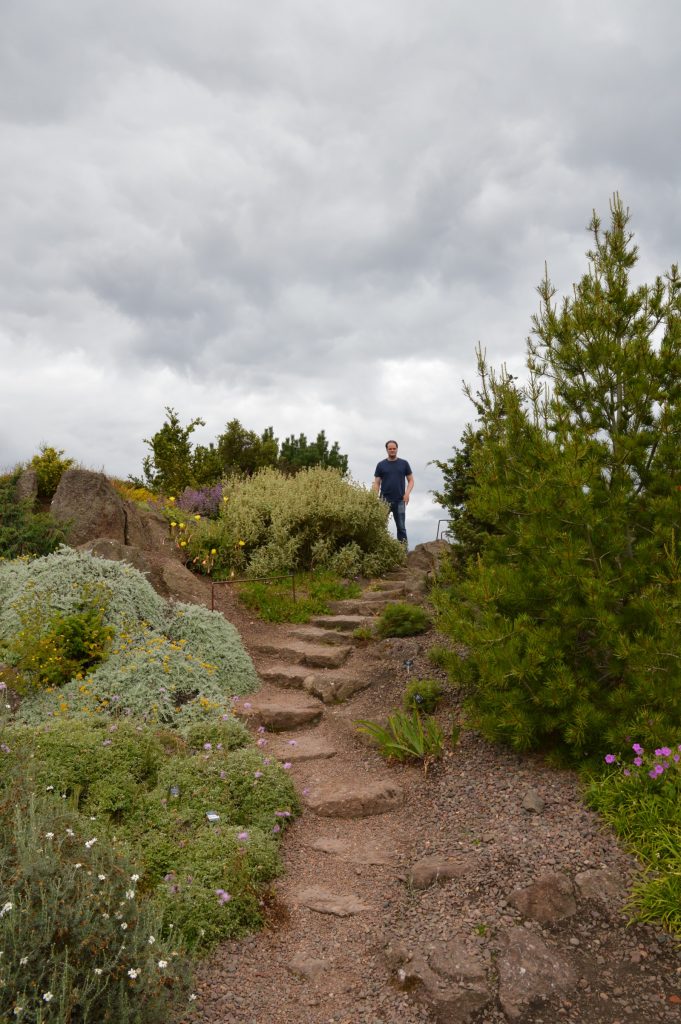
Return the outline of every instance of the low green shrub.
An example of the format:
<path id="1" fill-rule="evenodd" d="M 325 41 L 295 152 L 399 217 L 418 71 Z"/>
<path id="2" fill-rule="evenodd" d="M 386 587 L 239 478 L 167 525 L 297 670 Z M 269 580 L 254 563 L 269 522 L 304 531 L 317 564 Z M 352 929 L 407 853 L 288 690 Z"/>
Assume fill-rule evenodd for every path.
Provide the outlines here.
<path id="1" fill-rule="evenodd" d="M 403 700 L 403 706 L 406 711 L 416 710 L 422 713 L 431 714 L 435 711 L 444 693 L 442 683 L 436 679 L 428 678 L 426 679 L 414 679 L 407 685 Z"/>
<path id="2" fill-rule="evenodd" d="M 29 501 L 16 501 L 16 487 L 21 471 L 18 470 L 0 479 L 0 559 L 12 559 L 29 556 L 33 557 L 45 555 L 53 551 L 65 540 L 66 534 L 63 526 L 46 513 L 34 511 Z"/>
<path id="3" fill-rule="evenodd" d="M 100 588 L 84 589 L 79 604 L 69 613 L 48 609 L 43 601 L 36 601 L 29 591 L 27 600 L 21 601 L 16 605 L 22 628 L 11 637 L 7 650 L 10 658 L 21 679 L 20 689 L 59 687 L 73 678 L 79 678 L 106 657 L 113 638 L 113 629 L 105 623 L 107 593 Z"/>
<path id="4" fill-rule="evenodd" d="M 614 754 L 605 755 L 605 761 L 610 767 L 607 772 L 588 777 L 585 793 L 586 802 L 601 814 L 627 846 L 642 862 L 644 869 L 632 889 L 629 908 L 639 921 L 659 923 L 674 935 L 681 938 L 681 744 L 657 748 L 649 754 L 636 742 L 632 748 L 635 757 L 626 759 Z"/>
<path id="5" fill-rule="evenodd" d="M 32 458 L 28 466 L 36 471 L 38 490 L 38 497 L 43 500 L 49 501 L 54 495 L 64 472 L 73 465 L 74 460 L 69 458 L 62 458 L 65 452 L 44 444 L 40 446 L 39 453 Z"/>
<path id="6" fill-rule="evenodd" d="M 4 903 L 0 909 L 0 943 L 3 953 L 0 963 L 0 1019 L 59 1024 L 69 1021 L 150 1024 L 167 1020 L 170 1007 L 187 994 L 189 971 L 181 939 L 163 928 L 161 909 L 137 897 L 140 867 L 112 844 L 100 840 L 95 825 L 85 821 L 57 797 L 0 802 L 0 889 Z"/>
<path id="7" fill-rule="evenodd" d="M 296 597 L 294 601 L 290 580 L 252 583 L 239 586 L 239 599 L 265 621 L 307 623 L 313 615 L 326 614 L 330 611 L 329 601 L 357 597 L 362 591 L 356 582 L 340 578 L 334 573 L 327 571 L 295 576 Z"/>
<path id="8" fill-rule="evenodd" d="M 387 606 L 378 618 L 375 628 L 376 635 L 382 638 L 411 636 L 423 633 L 429 630 L 432 624 L 430 617 L 420 606 L 404 602 L 396 602 Z"/>
<path id="9" fill-rule="evenodd" d="M 386 725 L 370 720 L 359 720 L 356 724 L 358 731 L 367 735 L 376 742 L 383 757 L 397 761 L 418 760 L 423 761 L 426 772 L 431 762 L 441 757 L 444 750 L 445 736 L 436 719 L 431 716 L 424 717 L 416 709 L 410 714 L 398 710 L 389 715 Z"/>
<path id="10" fill-rule="evenodd" d="M 226 578 L 231 574 L 255 577 L 276 575 L 280 573 L 328 569 L 339 575 L 376 576 L 404 562 L 404 548 L 388 534 L 387 526 L 388 508 L 370 491 L 349 481 L 333 468 L 312 467 L 301 471 L 292 477 L 274 469 L 265 469 L 247 478 L 233 478 L 225 483 L 220 519 L 212 520 L 177 514 L 173 519 L 176 541 L 187 554 L 187 563 L 198 571 L 209 572 L 216 578 Z"/>
<path id="11" fill-rule="evenodd" d="M 132 853 L 141 876 L 140 891 L 161 910 L 164 934 L 174 931 L 190 948 L 208 948 L 215 942 L 257 927 L 262 918 L 262 905 L 269 884 L 281 870 L 277 843 L 288 823 L 300 812 L 300 803 L 287 771 L 254 748 L 228 750 L 221 740 L 236 741 L 228 723 L 218 722 L 209 733 L 214 737 L 197 747 L 197 726 L 188 744 L 176 734 L 126 722 L 111 726 L 77 721 L 58 722 L 36 729 L 15 726 L 3 730 L 3 750 L 0 760 L 0 806 L 17 803 L 16 790 L 52 796 L 85 822 L 93 821 L 97 843 L 102 847 L 115 841 Z M 230 894 L 230 900 L 215 896 L 217 892 Z M 207 817 L 208 811 L 218 815 L 213 823 Z"/>

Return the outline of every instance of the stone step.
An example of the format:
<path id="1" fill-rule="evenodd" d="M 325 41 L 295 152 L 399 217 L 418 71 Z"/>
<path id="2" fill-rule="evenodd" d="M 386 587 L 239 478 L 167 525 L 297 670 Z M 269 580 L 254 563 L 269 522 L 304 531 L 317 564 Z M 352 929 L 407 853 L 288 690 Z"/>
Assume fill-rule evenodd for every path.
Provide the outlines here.
<path id="1" fill-rule="evenodd" d="M 337 703 L 347 699 L 353 694 L 370 685 L 370 678 L 363 676 L 355 677 L 331 670 L 324 670 L 313 672 L 306 666 L 279 663 L 260 670 L 259 674 L 264 682 L 290 689 L 303 690 L 327 704 Z"/>
<path id="2" fill-rule="evenodd" d="M 282 762 L 300 763 L 314 760 L 329 759 L 337 754 L 337 750 L 329 741 L 314 735 L 303 734 L 294 740 L 286 740 L 278 735 L 269 742 L 265 752 Z"/>
<path id="3" fill-rule="evenodd" d="M 376 593 L 389 594 L 393 596 L 405 595 L 407 591 L 407 584 L 400 580 L 380 580 L 371 585 L 372 586 L 363 592 L 363 596 L 365 597 L 372 593 Z"/>
<path id="4" fill-rule="evenodd" d="M 291 628 L 288 635 L 297 640 L 315 644 L 343 645 L 352 644 L 356 642 L 351 636 L 332 628 L 324 628 L 314 625 L 302 625 Z"/>
<path id="5" fill-rule="evenodd" d="M 310 621 L 310 624 L 328 631 L 339 631 L 343 633 L 351 632 L 358 628 L 369 627 L 373 624 L 374 619 L 370 616 L 351 614 L 338 614 L 336 615 L 322 615 L 313 617 Z"/>
<path id="6" fill-rule="evenodd" d="M 305 798 L 306 805 L 315 814 L 325 817 L 348 818 L 359 818 L 382 814 L 402 805 L 404 798 L 403 790 L 392 780 L 376 780 L 367 778 L 322 784 L 314 788 Z"/>
<path id="7" fill-rule="evenodd" d="M 352 650 L 352 646 L 337 646 L 326 644 L 313 644 L 287 639 L 275 639 L 271 641 L 261 640 L 255 644 L 253 649 L 257 654 L 275 656 L 286 661 L 312 667 L 337 668 L 344 664 Z"/>
<path id="8" fill-rule="evenodd" d="M 337 601 L 329 602 L 329 606 L 336 615 L 377 615 L 387 607 L 392 601 L 383 594 L 377 593 L 374 598 L 368 600 L 364 597 L 360 599 L 348 599 L 341 601 Z"/>
<path id="9" fill-rule="evenodd" d="M 286 692 L 280 698 L 254 696 L 250 700 L 235 705 L 234 713 L 249 725 L 261 725 L 274 732 L 290 730 L 319 722 L 324 708 L 322 702 L 311 697 Z"/>

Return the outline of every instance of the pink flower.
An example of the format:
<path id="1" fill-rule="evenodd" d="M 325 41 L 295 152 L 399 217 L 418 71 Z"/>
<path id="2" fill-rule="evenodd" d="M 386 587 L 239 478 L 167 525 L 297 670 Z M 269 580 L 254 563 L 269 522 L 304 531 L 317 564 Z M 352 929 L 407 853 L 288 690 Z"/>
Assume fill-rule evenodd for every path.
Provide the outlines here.
<path id="1" fill-rule="evenodd" d="M 277 824 L 276 823 L 272 829 L 273 834 L 274 833 L 279 833 L 281 830 L 279 825 Z"/>
<path id="2" fill-rule="evenodd" d="M 242 831 L 237 834 L 237 839 L 241 841 L 248 841 L 249 837 L 249 833 L 246 831 Z"/>
<path id="3" fill-rule="evenodd" d="M 287 770 L 291 768 L 292 766 L 291 762 L 284 762 L 282 766 L 284 768 L 283 769 Z"/>
<path id="4" fill-rule="evenodd" d="M 254 778 L 257 779 L 261 778 L 263 774 L 261 771 L 256 771 L 254 774 Z"/>
<path id="5" fill-rule="evenodd" d="M 231 895 L 224 890 L 219 888 L 214 891 L 218 897 L 220 903 L 224 904 L 228 903 L 231 899 Z"/>
<path id="6" fill-rule="evenodd" d="M 604 759 L 606 764 L 613 764 L 616 760 L 616 755 L 610 753 L 605 755 Z"/>

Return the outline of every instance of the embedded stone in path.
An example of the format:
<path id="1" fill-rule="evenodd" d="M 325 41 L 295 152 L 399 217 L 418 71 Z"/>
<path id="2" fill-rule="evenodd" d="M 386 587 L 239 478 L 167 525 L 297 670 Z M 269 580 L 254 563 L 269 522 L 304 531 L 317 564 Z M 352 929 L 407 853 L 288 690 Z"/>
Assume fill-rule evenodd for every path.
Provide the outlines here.
<path id="1" fill-rule="evenodd" d="M 414 864 L 409 873 L 409 880 L 412 886 L 417 889 L 424 889 L 435 883 L 443 883 L 449 880 L 462 877 L 466 874 L 475 866 L 476 862 L 475 858 L 457 857 L 452 857 L 445 855 L 431 855 Z"/>
<path id="2" fill-rule="evenodd" d="M 345 700 L 355 693 L 368 687 L 372 680 L 367 676 L 350 676 L 338 673 L 321 671 L 307 677 L 302 686 L 307 692 L 321 700 L 326 704 L 337 703 Z"/>
<path id="3" fill-rule="evenodd" d="M 287 640 L 260 641 L 255 645 L 254 652 L 265 655 L 274 655 L 284 660 L 313 667 L 337 668 L 341 666 L 347 659 L 352 650 L 352 646 L 333 646 L 325 644 L 314 645 L 302 642 Z"/>
<path id="4" fill-rule="evenodd" d="M 551 873 L 543 876 L 527 887 L 515 891 L 509 896 L 509 901 L 524 917 L 536 920 L 543 924 L 548 924 L 574 915 L 577 909 L 571 882 L 565 875 L 558 873 Z"/>
<path id="5" fill-rule="evenodd" d="M 318 886 L 314 886 L 299 890 L 293 894 L 293 900 L 299 904 L 319 913 L 328 914 L 341 917 L 349 916 L 370 910 L 372 908 L 361 901 L 357 896 L 349 895 L 335 894 Z"/>
<path id="6" fill-rule="evenodd" d="M 368 616 L 356 614 L 341 614 L 337 615 L 322 615 L 311 618 L 310 623 L 312 625 L 327 630 L 332 630 L 344 632 L 350 632 L 356 629 L 366 627 L 371 627 L 374 621 L 372 616 Z"/>
<path id="7" fill-rule="evenodd" d="M 256 697 L 235 706 L 235 713 L 250 724 L 262 725 L 273 731 L 284 731 L 313 723 L 319 720 L 323 712 L 323 706 L 320 701 L 292 694 L 282 694 L 281 698 L 260 698 Z"/>
<path id="8" fill-rule="evenodd" d="M 503 1011 L 511 1021 L 518 1021 L 524 1018 L 530 1005 L 535 1006 L 555 997 L 568 995 L 577 983 L 577 975 L 569 962 L 547 946 L 539 936 L 522 927 L 513 927 L 502 936 L 503 950 L 497 961 L 499 984 L 499 998 Z"/>
<path id="9" fill-rule="evenodd" d="M 400 941 L 391 941 L 386 948 L 386 956 L 390 965 L 395 969 L 398 983 L 428 1004 L 436 1020 L 442 1024 L 468 1024 L 480 1011 L 492 1001 L 493 994 L 487 982 L 485 967 L 479 953 L 466 951 L 458 938 L 427 943 L 422 949 L 411 951 Z"/>
<path id="10" fill-rule="evenodd" d="M 295 763 L 315 760 L 328 759 L 336 755 L 337 751 L 329 742 L 314 735 L 304 734 L 299 739 L 287 741 L 280 737 L 273 739 L 267 749 L 278 761 Z"/>
<path id="11" fill-rule="evenodd" d="M 378 592 L 371 596 L 365 595 L 357 599 L 347 599 L 329 602 L 329 606 L 334 613 L 338 615 L 371 615 L 378 614 L 391 603 L 384 593 Z"/>
<path id="12" fill-rule="evenodd" d="M 340 838 L 316 838 L 309 844 L 311 849 L 332 855 L 345 863 L 385 866 L 395 866 L 399 860 L 393 850 L 366 839 L 354 844 Z"/>
<path id="13" fill-rule="evenodd" d="M 626 890 L 621 876 L 611 870 L 605 869 L 590 869 L 575 875 L 575 882 L 581 896 L 609 906 L 615 910 L 619 910 L 626 896 Z"/>
<path id="14" fill-rule="evenodd" d="M 351 782 L 340 782 L 328 783 L 317 787 L 306 798 L 307 806 L 317 815 L 326 817 L 353 818 L 367 817 L 387 812 L 400 806 L 404 798 L 403 791 L 391 780 L 366 780 L 358 779 Z"/>

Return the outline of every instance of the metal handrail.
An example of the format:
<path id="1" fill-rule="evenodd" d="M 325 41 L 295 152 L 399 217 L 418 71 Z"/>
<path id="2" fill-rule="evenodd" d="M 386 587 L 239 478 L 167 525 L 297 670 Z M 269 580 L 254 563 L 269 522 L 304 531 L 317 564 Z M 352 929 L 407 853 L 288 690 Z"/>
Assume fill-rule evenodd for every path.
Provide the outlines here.
<path id="1" fill-rule="evenodd" d="M 268 582 L 283 579 L 291 579 L 292 591 L 292 596 L 294 603 L 297 601 L 295 585 L 295 573 L 289 573 L 275 576 L 242 578 L 233 578 L 217 581 L 211 580 L 211 611 L 215 610 L 214 604 L 215 586 L 224 585 L 229 585 L 237 583 Z"/>
<path id="2" fill-rule="evenodd" d="M 436 540 L 442 539 L 441 538 L 440 526 L 442 523 L 451 524 L 453 521 L 450 519 L 440 519 L 438 521 L 436 535 Z M 442 530 L 442 534 L 451 532 L 446 530 Z"/>

